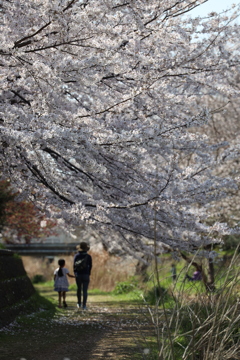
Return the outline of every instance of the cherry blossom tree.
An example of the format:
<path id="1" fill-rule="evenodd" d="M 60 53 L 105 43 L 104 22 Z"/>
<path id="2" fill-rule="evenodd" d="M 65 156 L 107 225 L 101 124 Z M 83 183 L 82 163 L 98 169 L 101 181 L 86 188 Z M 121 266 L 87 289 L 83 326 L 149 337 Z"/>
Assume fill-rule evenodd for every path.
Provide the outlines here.
<path id="1" fill-rule="evenodd" d="M 233 148 L 226 142 L 210 143 L 207 135 L 197 131 L 211 118 L 211 113 L 201 98 L 212 95 L 230 99 L 239 97 L 239 89 L 231 85 L 229 79 L 237 74 L 239 69 L 239 27 L 235 21 L 239 8 L 219 14 L 213 13 L 205 18 L 189 18 L 191 10 L 206 1 L 200 0 L 130 0 L 27 0 L 7 1 L 1 3 L 1 25 L 2 41 L 0 51 L 0 91 L 1 171 L 21 193 L 23 199 L 31 199 L 49 216 L 57 216 L 60 224 L 70 224 L 75 227 L 83 223 L 98 228 L 110 244 L 116 233 L 121 245 L 134 253 L 149 250 L 155 238 L 157 247 L 165 246 L 189 251 L 212 242 L 211 235 L 215 230 L 219 233 L 228 231 L 223 224 L 218 223 L 209 228 L 204 222 L 212 202 L 224 196 L 226 188 L 236 189 L 239 184 L 230 177 L 218 176 L 214 173 L 217 149 L 223 149 L 216 163 L 226 163 L 231 157 L 238 156 L 239 146 Z"/>
<path id="2" fill-rule="evenodd" d="M 209 108 L 214 109 L 218 108 L 218 110 L 214 111 L 208 124 L 203 127 L 202 131 L 208 134 L 209 138 L 212 143 L 215 143 L 220 140 L 225 141 L 233 148 L 237 149 L 240 142 L 240 130 L 239 115 L 240 107 L 239 98 L 235 99 L 227 99 L 224 97 L 219 98 L 209 97 L 206 101 Z M 236 189 L 228 189 L 228 196 L 215 202 L 215 206 L 213 206 L 211 211 L 213 220 L 218 219 L 222 222 L 226 222 L 233 227 L 240 223 L 240 190 L 239 187 Z M 239 162 L 239 156 L 233 158 L 226 163 L 224 162 L 219 164 L 216 168 L 215 173 L 225 177 L 230 177 L 238 181 L 240 177 Z M 239 88 L 239 77 L 235 79 L 231 79 L 231 83 L 237 88 Z M 220 149 L 215 153 L 216 160 L 221 155 L 222 149 Z"/>

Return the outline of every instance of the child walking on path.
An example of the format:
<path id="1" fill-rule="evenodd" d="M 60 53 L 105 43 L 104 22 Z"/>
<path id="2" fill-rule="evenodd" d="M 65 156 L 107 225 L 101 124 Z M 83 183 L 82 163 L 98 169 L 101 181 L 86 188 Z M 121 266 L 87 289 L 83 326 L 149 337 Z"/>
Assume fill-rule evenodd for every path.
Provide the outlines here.
<path id="1" fill-rule="evenodd" d="M 70 274 L 68 269 L 64 267 L 65 265 L 65 260 L 63 259 L 59 259 L 58 263 L 59 267 L 54 272 L 54 290 L 58 292 L 58 299 L 59 303 L 58 307 L 61 308 L 62 306 L 62 301 L 64 307 L 67 307 L 66 300 L 66 292 L 68 291 L 69 283 L 67 277 L 67 276 L 75 278 L 75 276 Z"/>

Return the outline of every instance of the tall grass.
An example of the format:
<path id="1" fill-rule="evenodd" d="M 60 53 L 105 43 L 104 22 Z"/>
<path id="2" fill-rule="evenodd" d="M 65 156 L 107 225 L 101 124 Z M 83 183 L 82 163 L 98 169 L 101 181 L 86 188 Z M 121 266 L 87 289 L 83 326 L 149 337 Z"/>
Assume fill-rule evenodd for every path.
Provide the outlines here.
<path id="1" fill-rule="evenodd" d="M 136 260 L 131 261 L 120 256 L 114 255 L 110 255 L 106 250 L 95 251 L 89 252 L 92 256 L 93 262 L 93 270 L 92 268 L 90 287 L 91 289 L 98 288 L 104 291 L 112 291 L 115 287 L 117 283 L 127 280 L 135 272 Z M 58 266 L 58 262 L 59 258 L 64 258 L 66 262 L 66 268 L 68 268 L 71 274 L 73 271 L 73 258 L 74 254 L 68 255 L 60 254 L 54 258 L 53 262 L 49 262 L 48 258 L 41 258 L 25 256 L 21 257 L 23 261 L 25 269 L 28 275 L 33 281 L 40 280 L 44 282 L 52 280 L 54 271 Z M 69 284 L 75 284 L 75 279 L 69 278 Z"/>
<path id="2" fill-rule="evenodd" d="M 161 287 L 162 291 L 156 296 L 155 304 L 151 306 L 146 301 L 145 305 L 148 308 L 150 329 L 154 329 L 152 333 L 149 331 L 142 334 L 142 346 L 143 346 L 141 358 L 147 360 L 235 360 L 240 359 L 240 303 L 239 298 L 240 290 L 239 279 L 240 281 L 239 266 L 240 262 L 239 257 L 236 252 L 232 258 L 231 262 L 225 270 L 221 272 L 222 276 L 217 279 L 216 284 L 216 290 L 213 292 L 206 292 L 205 287 L 198 283 L 188 283 L 185 281 L 177 281 L 175 285 L 170 286 L 167 290 Z M 159 275 L 157 279 L 155 288 L 160 284 Z"/>

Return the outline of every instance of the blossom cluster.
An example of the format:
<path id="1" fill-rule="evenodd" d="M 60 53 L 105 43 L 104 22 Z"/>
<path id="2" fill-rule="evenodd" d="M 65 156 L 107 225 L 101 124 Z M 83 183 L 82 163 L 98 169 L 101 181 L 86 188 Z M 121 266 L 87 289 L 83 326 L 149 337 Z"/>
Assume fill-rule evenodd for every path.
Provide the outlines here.
<path id="1" fill-rule="evenodd" d="M 197 131 L 211 119 L 211 111 L 202 100 L 208 96 L 234 98 L 239 97 L 239 89 L 229 80 L 238 73 L 239 61 L 239 37 L 240 27 L 234 22 L 239 10 L 236 6 L 235 13 L 211 14 L 206 18 L 185 18 L 186 13 L 203 2 L 202 0 L 158 1 L 91 0 L 69 1 L 27 0 L 23 1 L 5 2 L 0 12 L 5 15 L 0 24 L 2 39 L 0 51 L 0 140 L 2 149 L 0 155 L 1 175 L 6 178 L 20 191 L 22 197 L 32 200 L 49 215 L 74 226 L 84 223 L 97 228 L 110 239 L 116 232 L 131 252 L 148 251 L 152 246 L 152 241 L 156 238 L 160 248 L 164 244 L 174 249 L 192 249 L 211 242 L 211 229 L 204 225 L 209 205 L 224 195 L 224 189 L 236 187 L 234 179 L 218 176 L 213 171 L 216 165 L 215 148 L 208 140 L 208 135 Z M 235 156 L 233 151 L 224 144 L 218 144 L 219 149 L 225 145 L 225 156 Z"/>

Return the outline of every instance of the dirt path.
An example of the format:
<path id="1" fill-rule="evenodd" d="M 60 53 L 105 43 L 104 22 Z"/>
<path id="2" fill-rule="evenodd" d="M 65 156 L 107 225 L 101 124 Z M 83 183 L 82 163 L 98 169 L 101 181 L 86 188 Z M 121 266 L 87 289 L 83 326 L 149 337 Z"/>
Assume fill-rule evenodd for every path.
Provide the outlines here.
<path id="1" fill-rule="evenodd" d="M 139 346 L 136 346 L 136 341 L 139 342 L 141 335 L 149 329 L 146 313 L 136 305 L 127 303 L 112 303 L 108 301 L 98 302 L 96 296 L 89 297 L 88 308 L 87 312 L 76 308 L 76 298 L 74 293 L 68 293 L 68 309 L 58 309 L 53 319 L 47 318 L 43 311 L 37 315 L 32 315 L 18 320 L 0 332 L 0 360 L 87 360 L 110 359 L 114 360 L 131 359 L 141 359 L 141 352 Z M 140 327 L 143 331 L 138 331 Z"/>

